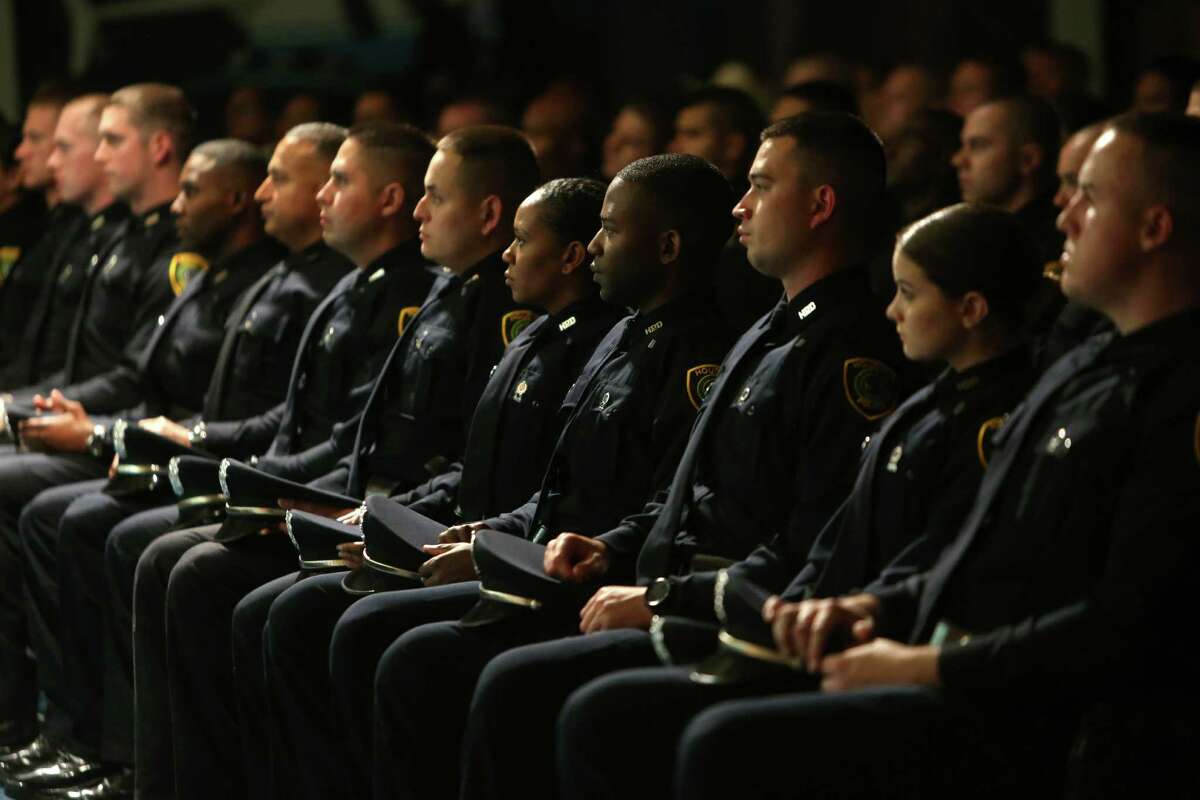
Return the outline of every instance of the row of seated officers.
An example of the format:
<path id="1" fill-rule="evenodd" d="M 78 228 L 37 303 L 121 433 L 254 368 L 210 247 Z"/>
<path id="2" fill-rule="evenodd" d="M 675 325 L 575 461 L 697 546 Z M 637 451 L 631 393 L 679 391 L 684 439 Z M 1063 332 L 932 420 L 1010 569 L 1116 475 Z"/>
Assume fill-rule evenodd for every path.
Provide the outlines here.
<path id="1" fill-rule="evenodd" d="M 880 141 L 856 116 L 808 111 L 764 129 L 740 199 L 717 167 L 695 155 L 655 155 L 629 163 L 607 186 L 581 177 L 541 183 L 533 150 L 517 130 L 467 126 L 435 142 L 405 124 L 298 125 L 265 157 L 243 141 L 191 142 L 192 112 L 175 87 L 141 84 L 69 101 L 59 115 L 50 165 L 62 206 L 0 290 L 46 272 L 4 387 L 7 445 L 0 463 L 0 779 L 12 797 L 507 797 L 793 797 L 1089 795 L 1172 784 L 1179 737 L 1145 735 L 1190 688 L 1198 661 L 1186 633 L 1200 491 L 1200 386 L 1198 382 L 1200 121 L 1169 113 L 1122 115 L 1096 131 L 1060 216 L 1061 269 L 1046 275 L 1044 249 L 1019 215 L 974 201 L 940 209 L 901 231 L 890 262 L 896 290 L 884 309 L 869 288 L 888 167 Z M 175 503 L 163 464 L 128 463 L 133 428 L 208 460 L 225 496 L 216 504 Z M 291 526 L 307 520 L 370 537 L 399 512 L 402 526 L 432 523 L 440 533 L 411 570 L 389 560 L 389 540 L 349 535 L 323 560 L 306 560 Z M 746 330 L 731 330 L 711 286 L 733 247 L 783 292 Z M 274 491 L 257 509 L 238 505 L 227 481 L 246 474 Z M 1155 770 L 1125 769 L 1153 747 Z"/>

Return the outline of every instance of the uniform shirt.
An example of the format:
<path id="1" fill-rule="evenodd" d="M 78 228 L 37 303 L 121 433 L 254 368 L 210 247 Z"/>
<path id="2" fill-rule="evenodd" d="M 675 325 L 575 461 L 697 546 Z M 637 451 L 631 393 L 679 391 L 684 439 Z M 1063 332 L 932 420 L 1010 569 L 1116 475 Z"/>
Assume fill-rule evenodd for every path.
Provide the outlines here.
<path id="1" fill-rule="evenodd" d="M 926 642 L 944 620 L 956 634 L 941 652 L 939 670 L 944 685 L 954 689 L 1000 688 L 1061 700 L 1137 683 L 1168 685 L 1179 663 L 1179 633 L 1190 622 L 1198 560 L 1196 532 L 1200 519 L 1200 395 L 1199 310 L 1155 322 L 1128 335 L 1101 334 L 1072 351 L 1046 372 L 997 435 L 988 471 L 958 537 L 924 575 L 877 593 L 881 603 L 880 630 Z"/>
<path id="2" fill-rule="evenodd" d="M 43 200 L 38 194 L 20 192 L 13 206 L 0 213 L 0 288 L 4 284 L 21 257 L 42 238 L 44 231 L 50 220 Z"/>
<path id="3" fill-rule="evenodd" d="M 280 249 L 275 240 L 263 239 L 210 266 L 192 279 L 179 297 L 158 318 L 153 335 L 133 367 L 122 365 L 76 387 L 67 396 L 77 399 L 92 416 L 116 415 L 133 419 L 161 415 L 174 419 L 183 419 L 199 411 L 223 336 L 225 321 L 240 295 L 278 260 Z"/>
<path id="4" fill-rule="evenodd" d="M 256 461 L 260 469 L 298 481 L 308 481 L 332 469 L 340 454 L 349 449 L 357 424 L 357 418 L 379 371 L 398 334 L 428 294 L 436 272 L 421 256 L 415 240 L 394 250 L 364 268 L 346 273 L 307 319 L 289 375 L 285 380 L 285 400 L 266 412 L 243 420 L 208 424 L 207 446 L 219 453 L 269 454 Z M 343 263 L 338 253 L 325 249 L 320 259 Z"/>
<path id="5" fill-rule="evenodd" d="M 165 204 L 128 220 L 124 234 L 106 259 L 88 265 L 89 279 L 84 298 L 72 326 L 63 383 L 72 385 L 63 392 L 69 397 L 77 397 L 76 385 L 122 365 L 133 368 L 157 327 L 157 321 L 175 297 L 171 281 L 171 265 L 180 250 L 173 216 Z"/>
<path id="6" fill-rule="evenodd" d="M 642 513 L 602 537 L 610 552 L 610 580 L 628 576 L 630 559 L 637 558 L 637 581 L 646 584 L 660 576 L 689 574 L 695 555 L 742 559 L 757 546 L 777 536 L 804 551 L 850 488 L 863 437 L 896 407 L 902 392 L 898 376 L 903 361 L 896 335 L 871 296 L 863 270 L 845 269 L 821 279 L 773 310 L 739 340 L 722 366 L 700 421 L 666 500 L 656 498 Z M 676 597 L 688 594 L 695 583 L 712 602 L 707 580 L 681 581 Z"/>
<path id="7" fill-rule="evenodd" d="M 783 592 L 778 584 L 763 587 L 790 600 L 841 595 L 895 582 L 927 568 L 955 534 L 971 504 L 991 453 L 990 439 L 1035 380 L 1031 356 L 1023 347 L 958 373 L 947 369 L 937 380 L 904 403 L 866 443 L 854 489 L 816 541 L 804 564 L 796 564 L 796 576 Z"/>
<path id="8" fill-rule="evenodd" d="M 564 396 L 601 339 L 621 317 L 616 309 L 595 296 L 573 304 L 557 313 L 534 320 L 508 347 L 494 369 L 475 410 L 462 463 L 455 464 L 449 471 L 395 499 L 427 516 L 449 524 L 480 519 L 520 505 L 536 490 L 564 422 L 559 410 Z"/>
<path id="9" fill-rule="evenodd" d="M 108 258 L 126 228 L 129 212 L 123 204 L 114 204 L 89 218 L 83 219 L 58 253 L 54 262 L 47 265 L 53 276 L 51 283 L 44 288 L 24 334 L 29 348 L 27 352 L 28 371 L 20 385 L 37 383 L 44 386 L 57 380 L 61 383 L 72 333 L 87 287 L 92 266 Z"/>
<path id="10" fill-rule="evenodd" d="M 702 398 L 705 382 L 702 377 L 715 371 L 732 338 L 708 292 L 697 291 L 673 299 L 654 310 L 625 318 L 606 335 L 564 400 L 563 409 L 568 417 L 538 492 L 521 507 L 486 520 L 487 527 L 543 542 L 566 530 L 591 536 L 609 530 L 667 484 L 679 459 Z"/>
<path id="11" fill-rule="evenodd" d="M 265 412 L 285 399 L 291 368 L 303 330 L 311 314 L 338 281 L 353 268 L 351 263 L 320 241 L 309 247 L 290 255 L 274 267 L 242 297 L 235 311 L 227 319 L 224 336 L 201 414 L 205 420 L 239 420 Z"/>
<path id="12" fill-rule="evenodd" d="M 43 235 L 31 242 L 23 242 L 24 234 L 13 232 L 0 242 L 6 253 L 0 256 L 0 269 L 5 275 L 0 281 L 0 359 L 0 387 L 11 390 L 26 385 L 30 368 L 29 347 L 23 336 L 41 296 L 54 277 L 53 267 L 58 253 L 66 243 L 75 237 L 84 224 L 84 213 L 76 207 L 61 204 L 47 214 Z M 25 362 L 13 367 L 17 359 Z"/>
<path id="13" fill-rule="evenodd" d="M 353 449 L 336 473 L 322 478 L 322 485 L 334 486 L 352 496 L 361 496 L 368 491 L 402 491 L 415 487 L 462 457 L 468 426 L 491 369 L 507 345 L 535 315 L 514 302 L 503 276 L 505 265 L 497 251 L 459 276 L 445 272 L 391 351 L 364 410 Z"/>

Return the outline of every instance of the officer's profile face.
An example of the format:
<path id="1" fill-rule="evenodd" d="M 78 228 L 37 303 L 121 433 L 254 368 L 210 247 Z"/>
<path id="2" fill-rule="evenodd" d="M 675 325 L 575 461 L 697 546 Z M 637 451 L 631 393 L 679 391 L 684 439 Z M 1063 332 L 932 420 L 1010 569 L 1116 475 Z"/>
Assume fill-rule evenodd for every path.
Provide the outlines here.
<path id="1" fill-rule="evenodd" d="M 1097 141 L 1081 168 L 1078 187 L 1067 206 L 1059 215 L 1058 227 L 1066 236 L 1062 261 L 1061 288 L 1068 297 L 1103 312 L 1122 299 L 1131 276 L 1136 273 L 1141 254 L 1142 180 L 1141 175 L 1142 145 L 1136 138 L 1108 129 Z"/>
<path id="2" fill-rule="evenodd" d="M 341 146 L 329 169 L 328 179 L 315 198 L 320 208 L 319 218 L 325 243 L 357 262 L 356 255 L 379 229 L 383 219 L 380 212 L 380 195 L 369 173 L 366 155 L 357 140 L 349 137 Z M 359 267 L 368 266 L 360 262 Z"/>
<path id="3" fill-rule="evenodd" d="M 54 147 L 48 163 L 53 175 L 61 200 L 68 203 L 86 205 L 104 179 L 104 175 L 94 156 L 98 141 L 95 130 L 91 129 L 88 120 L 87 109 L 84 105 L 73 103 L 67 105 L 60 116 L 54 135 Z"/>
<path id="4" fill-rule="evenodd" d="M 100 140 L 95 156 L 109 182 L 109 188 L 117 197 L 128 200 L 136 196 L 150 173 L 151 164 L 149 150 L 140 130 L 132 124 L 129 113 L 126 109 L 118 106 L 108 106 L 102 112 L 100 124 Z"/>
<path id="5" fill-rule="evenodd" d="M 726 138 L 716 123 L 712 108 L 708 105 L 703 104 L 682 108 L 676 116 L 674 135 L 668 147 L 669 152 L 697 156 L 718 165 L 722 163 Z"/>
<path id="6" fill-rule="evenodd" d="M 422 253 L 427 259 L 443 265 L 456 272 L 462 272 L 471 267 L 481 242 L 485 239 L 483 206 L 485 198 L 469 186 L 464 173 L 463 159 L 459 154 L 439 148 L 435 153 L 427 169 L 424 184 L 425 191 L 414 210 L 414 219 L 418 221 Z"/>
<path id="7" fill-rule="evenodd" d="M 318 192 L 329 176 L 329 164 L 310 141 L 284 137 L 276 147 L 268 166 L 267 176 L 256 191 L 255 199 L 260 205 L 266 232 L 293 250 L 305 246 L 313 230 L 319 225 L 320 211 L 316 198 Z"/>
<path id="8" fill-rule="evenodd" d="M 22 184 L 24 188 L 32 190 L 43 190 L 52 185 L 53 176 L 47 162 L 53 150 L 53 139 L 59 114 L 59 107 L 49 104 L 32 104 L 27 110 L 22 131 L 22 139 L 15 152 L 15 156 L 20 165 Z"/>
<path id="9" fill-rule="evenodd" d="M 1053 200 L 1055 206 L 1061 209 L 1066 207 L 1078 186 L 1080 169 L 1093 144 L 1095 136 L 1084 133 L 1078 133 L 1068 139 L 1060 151 L 1056 169 L 1059 185 Z"/>
<path id="10" fill-rule="evenodd" d="M 969 60 L 960 63 L 952 73 L 947 94 L 947 108 L 965 119 L 976 109 L 990 99 L 992 94 L 992 72 L 986 64 Z"/>
<path id="11" fill-rule="evenodd" d="M 956 170 L 963 199 L 968 202 L 979 202 L 1004 207 L 1018 191 L 1022 178 L 1019 147 L 1011 133 L 1002 105 L 989 104 L 981 107 L 967 116 L 961 134 L 961 147 L 951 159 Z"/>
<path id="12" fill-rule="evenodd" d="M 778 136 L 762 141 L 749 172 L 749 188 L 733 209 L 733 214 L 739 221 L 736 230 L 739 242 L 746 248 L 748 260 L 757 271 L 772 277 L 782 277 L 804 252 L 807 239 L 803 222 L 807 215 L 808 183 L 803 179 L 802 164 L 804 154 L 792 136 Z"/>
<path id="13" fill-rule="evenodd" d="M 886 311 L 887 318 L 894 321 L 906 358 L 916 361 L 930 361 L 951 360 L 967 340 L 967 332 L 961 321 L 960 304 L 929 279 L 922 267 L 898 249 L 893 256 L 893 275 L 896 285 L 895 295 Z"/>
<path id="14" fill-rule="evenodd" d="M 184 164 L 180 180 L 180 190 L 171 207 L 176 216 L 175 224 L 183 247 L 203 252 L 209 249 L 231 225 L 233 218 L 233 209 L 230 197 L 232 190 L 211 157 L 194 152 Z"/>
<path id="15" fill-rule="evenodd" d="M 508 266 L 505 272 L 505 280 L 516 302 L 545 308 L 560 291 L 565 278 L 563 273 L 564 257 L 567 244 L 542 220 L 543 206 L 539 192 L 534 192 L 515 211 L 513 241 L 503 253 L 503 259 Z"/>
<path id="16" fill-rule="evenodd" d="M 623 108 L 614 119 L 612 126 L 603 143 L 603 158 L 602 171 L 604 176 L 610 180 L 623 168 L 634 161 L 656 154 L 654 124 L 632 108 Z"/>
<path id="17" fill-rule="evenodd" d="M 615 305 L 636 308 L 655 293 L 662 279 L 664 268 L 660 260 L 660 235 L 664 233 L 659 224 L 659 216 L 652 204 L 637 187 L 617 178 L 610 184 L 601 207 L 600 228 L 587 247 L 593 258 L 591 267 L 602 298 Z"/>

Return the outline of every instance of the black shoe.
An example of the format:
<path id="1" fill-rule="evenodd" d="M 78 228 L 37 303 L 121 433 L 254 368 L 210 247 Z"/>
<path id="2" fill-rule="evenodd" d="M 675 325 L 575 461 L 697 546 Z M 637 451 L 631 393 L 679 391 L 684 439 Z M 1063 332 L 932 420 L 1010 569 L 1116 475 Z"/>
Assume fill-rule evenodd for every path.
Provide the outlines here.
<path id="1" fill-rule="evenodd" d="M 97 782 L 41 791 L 30 796 L 35 800 L 127 800 L 133 797 L 134 778 L 132 769 L 123 768 Z"/>
<path id="2" fill-rule="evenodd" d="M 19 773 L 24 772 L 34 767 L 39 766 L 57 758 L 59 750 L 55 747 L 43 736 L 38 736 L 26 747 L 6 755 L 0 758 L 0 781 L 5 781 Z"/>
<path id="3" fill-rule="evenodd" d="M 114 773 L 118 768 L 98 762 L 94 762 L 63 751 L 57 759 L 14 775 L 3 783 L 10 798 L 25 798 L 43 790 L 67 786 L 73 786 L 97 780 Z"/>

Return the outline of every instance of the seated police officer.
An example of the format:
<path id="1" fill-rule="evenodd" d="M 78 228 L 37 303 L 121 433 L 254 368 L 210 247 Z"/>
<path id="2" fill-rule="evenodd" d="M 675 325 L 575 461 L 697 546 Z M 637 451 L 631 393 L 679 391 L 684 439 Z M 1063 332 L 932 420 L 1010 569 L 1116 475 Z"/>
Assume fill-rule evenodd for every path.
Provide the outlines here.
<path id="1" fill-rule="evenodd" d="M 242 295 L 262 279 L 281 254 L 277 242 L 263 236 L 261 217 L 251 197 L 265 171 L 265 159 L 251 145 L 235 140 L 217 140 L 199 145 L 190 155 L 181 176 L 181 190 L 173 206 L 183 244 L 212 259 L 212 266 L 198 275 L 161 318 L 158 328 L 135 368 L 123 367 L 75 388 L 80 401 L 57 396 L 63 420 L 38 430 L 39 435 L 68 439 L 73 435 L 53 429 L 92 427 L 86 407 L 130 407 L 113 415 L 133 420 L 164 412 L 182 418 L 195 411 L 221 349 L 226 319 L 236 311 Z M 45 489 L 22 512 L 19 534 L 24 557 L 28 611 L 34 621 L 30 632 L 43 667 L 56 663 L 59 601 L 57 524 L 66 506 L 76 499 L 100 490 L 103 481 L 88 481 Z M 45 768 L 45 786 L 74 781 L 85 766 L 73 761 L 89 747 L 72 733 L 67 744 L 75 753 Z M 132 510 L 145 501 L 137 497 L 129 504 L 104 496 L 100 508 Z M 218 408 L 224 401 L 250 402 L 248 395 L 210 398 Z M 64 593 L 82 590 L 78 580 L 62 581 Z M 14 775 L 14 785 L 26 785 L 20 775 Z M 32 785 L 44 783 L 40 772 Z M 108 420 L 97 420 L 93 424 L 108 425 Z M 91 592 L 104 593 L 102 584 Z M 70 658 L 69 667 L 79 666 Z"/>
<path id="2" fill-rule="evenodd" d="M 920 361 L 943 361 L 950 369 L 900 407 L 866 445 L 854 489 L 808 551 L 782 536 L 721 573 L 697 574 L 652 589 L 654 613 L 673 616 L 657 627 L 658 644 L 671 648 L 671 627 L 682 618 L 716 624 L 718 605 L 723 611 L 722 626 L 742 642 L 750 641 L 740 626 L 730 630 L 730 582 L 746 581 L 790 599 L 836 595 L 860 587 L 894 584 L 927 567 L 958 530 L 984 473 L 989 452 L 987 439 L 1036 378 L 1029 349 L 1021 344 L 1024 305 L 1040 283 L 1042 265 L 1035 244 L 1012 214 L 978 204 L 959 204 L 920 221 L 901 235 L 892 262 L 898 289 L 887 315 L 895 321 L 907 356 Z M 569 796 L 581 782 L 594 797 L 669 793 L 675 743 L 684 725 L 703 708 L 732 697 L 767 693 L 784 680 L 748 657 L 727 667 L 720 660 L 737 658 L 725 646 L 698 667 L 625 669 L 597 679 L 571 696 L 561 717 L 559 787 Z M 485 671 L 473 706 L 467 785 L 472 796 L 510 795 L 518 759 L 506 758 L 501 731 L 527 742 L 539 737 L 552 750 L 553 719 L 535 729 L 502 698 L 522 690 L 543 696 L 551 685 L 560 708 L 569 691 L 601 673 L 598 662 L 590 675 L 573 663 L 562 693 L 553 668 L 563 669 L 562 656 L 548 645 L 512 651 L 494 660 Z M 708 654 L 716 645 L 714 627 L 711 644 L 683 654 L 678 644 L 669 654 L 683 663 Z M 657 709 L 652 719 L 636 722 L 636 713 L 652 701 Z M 770 630 L 755 614 L 763 635 L 769 644 Z M 542 768 L 554 771 L 547 758 Z"/>
<path id="3" fill-rule="evenodd" d="M 443 537 L 464 552 L 473 530 L 486 528 L 541 542 L 566 529 L 596 534 L 610 529 L 667 484 L 685 446 L 687 433 L 730 339 L 711 299 L 708 270 L 728 237 L 731 196 L 728 185 L 712 165 L 694 156 L 667 155 L 638 160 L 621 171 L 606 193 L 598 230 L 589 247 L 603 298 L 638 310 L 607 335 L 563 403 L 569 416 L 537 494 L 522 506 L 471 524 L 450 529 Z M 353 777 L 358 795 L 370 768 L 370 737 L 373 675 L 380 655 L 398 635 L 426 621 L 456 619 L 474 603 L 478 589 L 458 574 L 456 583 L 388 593 L 359 601 L 337 622 L 330 654 L 335 691 L 353 756 L 360 767 Z M 391 786 L 392 755 L 375 760 L 377 787 Z M 431 570 L 426 582 L 446 582 Z"/>
<path id="4" fill-rule="evenodd" d="M 1067 237 L 1061 286 L 1069 297 L 1104 312 L 1117 328 L 1081 344 L 1049 368 L 1009 419 L 959 536 L 928 571 L 906 583 L 869 593 L 790 604 L 770 602 L 764 610 L 781 651 L 798 656 L 821 682 L 822 691 L 722 704 L 698 716 L 685 730 L 678 749 L 676 797 L 724 797 L 745 779 L 728 764 L 789 764 L 758 783 L 767 797 L 792 796 L 798 783 L 815 796 L 940 795 L 968 791 L 974 796 L 1061 796 L 1068 744 L 1081 706 L 1098 701 L 1117 701 L 1164 689 L 1183 697 L 1194 687 L 1194 660 L 1178 638 L 1187 626 L 1195 584 L 1198 462 L 1196 432 L 1199 395 L 1195 341 L 1200 325 L 1200 283 L 1196 275 L 1198 211 L 1191 188 L 1200 177 L 1200 122 L 1171 114 L 1139 114 L 1114 119 L 1083 164 L 1079 189 L 1059 219 Z M 825 645 L 836 631 L 862 643 L 831 655 Z"/>
<path id="5" fill-rule="evenodd" d="M 514 220 L 514 239 L 504 253 L 507 280 L 515 300 L 546 311 L 548 315 L 533 322 L 507 347 L 477 405 L 461 464 L 395 500 L 447 526 L 500 513 L 527 499 L 537 488 L 564 421 L 560 408 L 562 399 L 599 342 L 620 317 L 619 310 L 599 298 L 588 264 L 586 244 L 595 230 L 604 191 L 603 183 L 587 179 L 556 179 L 539 188 L 519 205 Z M 268 583 L 245 597 L 234 613 L 234 670 L 238 674 L 245 761 L 256 791 L 265 795 L 271 757 L 264 746 L 269 739 L 278 742 L 272 773 L 287 782 L 277 790 L 295 796 L 328 797 L 344 789 L 344 775 L 322 766 L 340 750 L 340 737 L 330 736 L 325 727 L 334 716 L 327 660 L 330 637 L 338 617 L 361 596 L 343 590 L 343 570 L 297 582 L 295 574 Z M 431 584 L 447 584 L 475 577 L 468 548 L 450 544 L 438 546 L 421 570 Z M 361 543 L 342 550 L 361 569 Z M 255 676 L 270 676 L 266 686 L 255 683 Z"/>
<path id="6" fill-rule="evenodd" d="M 398 222 L 410 213 L 419 225 L 422 254 L 442 263 L 445 271 L 392 349 L 360 415 L 353 444 L 335 468 L 311 483 L 359 499 L 371 492 L 409 489 L 429 478 L 430 470 L 460 459 L 470 417 L 493 367 L 516 328 L 532 319 L 533 311 L 517 307 L 504 283 L 502 251 L 512 238 L 512 218 L 517 204 L 537 183 L 537 163 L 525 139 L 513 129 L 484 126 L 461 130 L 441 140 L 425 174 L 425 195 L 415 204 L 413 186 L 392 181 L 380 187 L 375 170 L 394 175 L 406 167 L 403 155 L 377 144 L 378 168 L 364 158 L 372 143 L 351 136 L 335 161 L 321 198 L 329 210 L 365 203 Z M 236 735 L 236 700 L 229 640 L 231 612 L 244 595 L 265 582 L 295 570 L 295 550 L 282 531 L 226 544 L 206 540 L 186 551 L 171 570 L 166 593 L 171 727 L 174 733 L 176 786 L 181 797 L 238 794 L 243 781 Z M 137 703 L 163 703 L 166 697 L 143 697 L 139 681 Z M 334 515 L 349 509 L 322 509 Z M 401 228 L 411 236 L 412 222 Z"/>
<path id="7" fill-rule="evenodd" d="M 53 245 L 35 249 L 32 257 L 41 261 L 31 268 L 43 272 L 47 278 L 38 295 L 26 299 L 20 312 L 3 317 L 13 337 L 22 337 L 27 345 L 0 369 L 0 386 L 14 388 L 35 385 L 43 388 L 64 385 L 69 337 L 89 279 L 92 261 L 106 262 L 125 228 L 128 209 L 116 199 L 94 154 L 99 143 L 99 120 L 109 96 L 97 94 L 79 97 L 63 106 L 54 135 L 54 147 L 48 162 L 61 202 L 78 208 L 83 213 L 75 215 L 73 226 L 56 226 Z M 4 292 L 4 303 L 14 300 L 20 292 Z"/>
<path id="8" fill-rule="evenodd" d="M 294 354 L 313 310 L 351 268 L 350 262 L 322 243 L 314 191 L 327 176 L 329 162 L 345 134 L 338 126 L 313 122 L 293 129 L 278 145 L 266 178 L 256 192 L 267 232 L 291 253 L 246 290 L 226 322 L 224 336 L 200 415 L 182 423 L 163 417 L 141 420 L 141 426 L 184 445 L 194 444 L 213 454 L 246 457 L 245 444 L 226 434 L 251 415 L 262 414 L 284 401 Z M 90 741 L 85 751 L 101 751 L 108 764 L 132 764 L 132 631 L 130 602 L 136 556 L 151 539 L 167 530 L 177 518 L 175 504 L 160 507 L 166 498 L 152 491 L 133 493 L 93 492 L 75 499 L 63 515 L 57 530 L 57 570 L 62 580 L 59 631 L 44 631 L 42 635 L 58 639 L 65 651 L 64 694 L 71 698 L 77 741 L 104 735 L 102 746 Z M 37 628 L 45 616 L 35 609 L 56 604 L 60 598 L 46 595 L 46 586 L 32 586 L 31 626 Z M 107 587 L 105 550 L 110 531 L 123 520 L 127 522 L 115 547 L 125 558 L 107 558 Z M 47 572 L 52 564 L 46 552 L 30 545 L 30 560 Z M 25 535 L 28 544 L 35 535 L 50 535 L 33 527 Z M 102 707 L 114 718 L 101 726 L 99 716 Z M 94 664 L 101 653 L 108 653 L 102 670 Z"/>
<path id="9" fill-rule="evenodd" d="M 257 461 L 277 472 L 302 479 L 316 477 L 332 468 L 354 434 L 359 413 L 388 354 L 440 273 L 422 258 L 408 199 L 418 190 L 434 146 L 428 137 L 410 126 L 371 125 L 349 131 L 323 123 L 320 145 L 302 159 L 309 166 L 290 165 L 277 154 L 260 192 L 269 226 L 294 230 L 298 240 L 316 236 L 357 265 L 310 316 L 288 381 L 285 401 L 264 414 L 241 421 L 207 424 L 206 447 L 218 453 L 265 452 Z M 166 686 L 164 599 L 169 571 L 188 549 L 215 536 L 219 524 L 175 531 L 146 546 L 162 532 L 175 527 L 180 515 L 173 508 L 136 515 L 115 527 L 105 548 L 110 583 L 118 588 L 109 598 L 109 642 L 127 641 L 130 612 L 139 622 L 133 633 L 139 703 L 133 703 L 133 664 L 108 664 L 104 689 L 106 715 L 135 713 L 136 784 L 146 796 L 171 796 L 174 792 L 173 746 Z M 335 158 L 338 192 L 333 192 L 330 172 Z"/>
<path id="10" fill-rule="evenodd" d="M 783 281 L 785 298 L 737 342 L 722 365 L 667 493 L 592 538 L 564 531 L 547 544 L 545 573 L 570 582 L 614 584 L 597 590 L 575 620 L 539 621 L 539 611 L 497 626 L 502 635 L 456 623 L 426 626 L 405 634 L 385 654 L 376 677 L 376 730 L 389 738 L 378 743 L 377 760 L 390 759 L 413 772 L 417 763 L 438 765 L 418 781 L 428 796 L 451 796 L 457 789 L 457 760 L 439 759 L 424 736 L 455 745 L 463 737 L 467 706 L 481 670 L 493 656 L 518 645 L 562 637 L 554 654 L 564 684 L 585 679 L 591 670 L 652 660 L 646 588 L 652 581 L 683 589 L 690 573 L 702 572 L 717 560 L 737 560 L 771 537 L 784 536 L 804 549 L 849 490 L 863 439 L 900 399 L 897 374 L 903 360 L 894 334 L 870 293 L 862 263 L 874 238 L 859 220 L 874 218 L 883 196 L 885 163 L 881 143 L 859 120 L 845 113 L 808 112 L 767 128 L 749 173 L 750 188 L 734 209 L 740 239 L 757 269 Z M 522 721 L 538 741 L 547 742 L 563 690 L 527 691 Z M 424 701 L 412 691 L 419 683 L 431 690 Z M 413 776 L 400 769 L 397 784 L 412 784 Z M 549 787 L 533 786 L 527 774 L 526 785 L 539 795 Z"/>

